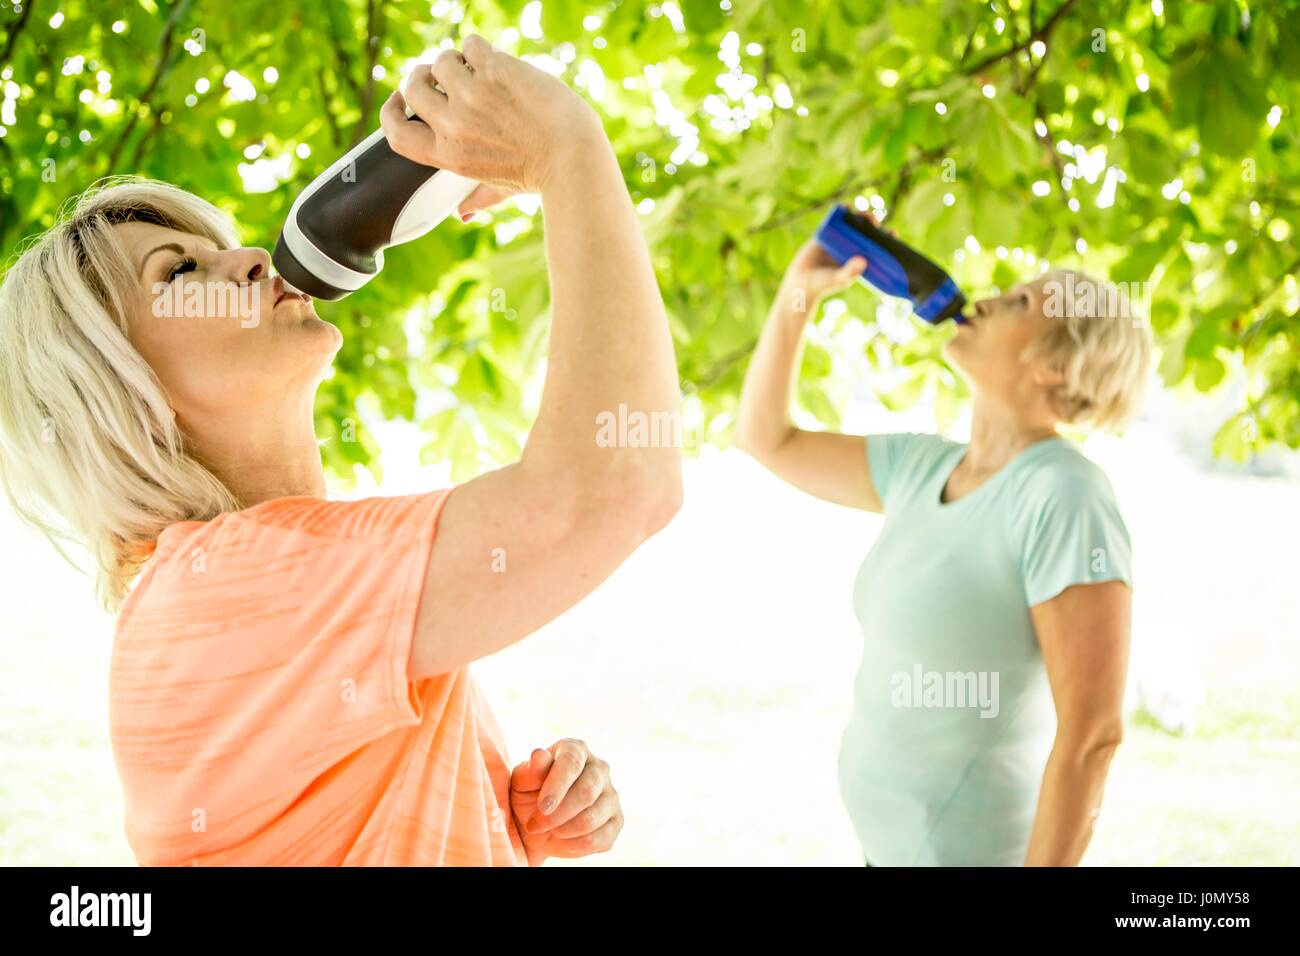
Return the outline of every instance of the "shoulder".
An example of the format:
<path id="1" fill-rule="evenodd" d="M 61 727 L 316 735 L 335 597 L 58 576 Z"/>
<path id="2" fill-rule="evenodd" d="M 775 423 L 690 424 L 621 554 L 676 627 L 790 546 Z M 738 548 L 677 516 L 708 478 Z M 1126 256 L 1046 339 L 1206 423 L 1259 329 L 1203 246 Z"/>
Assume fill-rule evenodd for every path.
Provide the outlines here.
<path id="1" fill-rule="evenodd" d="M 1066 441 L 1053 442 L 1030 461 L 1014 482 L 1017 500 L 1023 506 L 1041 506 L 1052 502 L 1083 503 L 1090 501 L 1114 501 L 1114 488 L 1103 469 L 1089 458 L 1073 443 Z"/>
<path id="2" fill-rule="evenodd" d="M 877 494 L 886 512 L 895 511 L 914 498 L 916 491 L 926 483 L 965 446 L 932 433 L 899 432 L 873 434 L 866 437 L 866 449 L 869 472 Z"/>
<path id="3" fill-rule="evenodd" d="M 338 571 L 355 582 L 368 566 L 387 565 L 406 554 L 430 550 L 439 514 L 451 488 L 427 493 L 342 500 L 306 497 L 281 497 L 238 511 L 221 513 L 207 520 L 177 522 L 162 530 L 153 553 L 118 614 L 117 627 L 120 634 L 130 619 L 145 610 L 203 596 L 241 601 L 262 589 L 262 582 L 277 581 L 284 590 L 294 581 L 326 593 Z"/>
<path id="4" fill-rule="evenodd" d="M 1062 440 L 1034 455 L 1015 477 L 1011 515 L 1013 546 L 1019 554 L 1028 607 L 1032 607 L 1054 597 L 1069 586 L 1118 579 L 1132 586 L 1132 540 L 1106 472 L 1073 445 Z"/>
<path id="5" fill-rule="evenodd" d="M 1127 543 L 1129 536 L 1113 486 L 1103 469 L 1085 455 L 1072 442 L 1062 441 L 1052 444 L 1033 456 L 1009 483 L 1011 496 L 1009 514 L 1013 536 L 1020 542 L 1100 535 Z"/>
<path id="6" fill-rule="evenodd" d="M 243 529 L 275 529 L 332 538 L 363 538 L 416 526 L 437 516 L 451 489 L 443 489 L 438 491 L 400 496 L 376 496 L 357 499 L 341 500 L 307 497 L 285 497 L 271 500 L 243 510 L 219 516 L 209 525 Z"/>
<path id="7" fill-rule="evenodd" d="M 868 455 L 882 457 L 893 470 L 910 469 L 938 462 L 954 451 L 966 447 L 961 443 L 955 442 L 933 433 L 899 432 L 867 435 Z"/>

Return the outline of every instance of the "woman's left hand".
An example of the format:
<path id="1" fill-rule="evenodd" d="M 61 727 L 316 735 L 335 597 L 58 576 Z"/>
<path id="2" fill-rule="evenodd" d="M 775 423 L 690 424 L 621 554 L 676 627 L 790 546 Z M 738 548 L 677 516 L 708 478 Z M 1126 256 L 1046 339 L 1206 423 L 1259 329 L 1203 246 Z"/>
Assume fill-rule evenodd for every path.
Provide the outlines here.
<path id="1" fill-rule="evenodd" d="M 826 296 L 841 291 L 851 285 L 863 272 L 867 266 L 867 260 L 862 255 L 855 255 L 841 265 L 827 252 L 815 238 L 805 242 L 797 252 L 789 265 L 783 278 L 783 283 L 787 290 L 802 289 L 807 303 L 811 305 Z M 809 316 L 813 310 L 807 307 L 803 312 Z"/>
<path id="2" fill-rule="evenodd" d="M 622 827 L 624 819 L 618 795 L 611 782 L 608 764 L 593 755 L 583 741 L 566 738 L 555 743 L 548 750 L 534 749 L 530 759 L 513 768 L 509 802 L 531 865 L 539 865 L 545 857 L 575 858 L 610 850 Z"/>

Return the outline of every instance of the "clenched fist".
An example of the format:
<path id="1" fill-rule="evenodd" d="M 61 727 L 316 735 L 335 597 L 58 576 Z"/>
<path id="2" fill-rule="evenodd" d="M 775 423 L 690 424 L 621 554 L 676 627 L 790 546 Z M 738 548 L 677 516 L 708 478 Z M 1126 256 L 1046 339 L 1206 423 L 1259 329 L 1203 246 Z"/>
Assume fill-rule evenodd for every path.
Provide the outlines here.
<path id="1" fill-rule="evenodd" d="M 510 796 L 511 810 L 525 846 L 530 865 L 539 865 L 547 856 L 571 858 L 604 852 L 610 849 L 622 828 L 624 820 L 618 796 L 611 782 L 608 764 L 591 754 L 585 743 L 574 739 L 563 739 L 552 745 L 549 750 L 535 749 L 529 759 L 515 767 L 512 773 Z"/>
<path id="2" fill-rule="evenodd" d="M 381 125 L 393 151 L 413 161 L 445 169 L 485 184 L 460 207 L 462 216 L 519 192 L 544 192 L 548 184 L 585 151 L 610 148 L 596 113 L 579 95 L 558 79 L 495 48 L 478 35 L 467 37 L 461 51 L 445 50 L 430 64 L 417 65 L 406 79 L 405 94 L 396 90 L 381 108 Z M 419 121 L 408 120 L 405 110 L 408 102 Z"/>

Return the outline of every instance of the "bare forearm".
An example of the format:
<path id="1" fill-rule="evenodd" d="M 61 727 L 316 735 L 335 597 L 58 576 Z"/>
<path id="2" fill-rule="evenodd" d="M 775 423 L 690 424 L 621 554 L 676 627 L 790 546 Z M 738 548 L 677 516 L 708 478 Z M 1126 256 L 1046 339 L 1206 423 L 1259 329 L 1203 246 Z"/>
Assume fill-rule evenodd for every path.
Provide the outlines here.
<path id="1" fill-rule="evenodd" d="M 736 426 L 736 439 L 741 448 L 758 458 L 765 451 L 778 447 L 795 432 L 790 413 L 790 402 L 800 358 L 807 313 L 797 310 L 792 290 L 783 283 L 771 307 L 745 378 Z M 814 303 L 803 303 L 810 309 L 817 308 Z"/>
<path id="2" fill-rule="evenodd" d="M 542 190 L 542 200 L 552 301 L 552 319 L 546 378 L 541 407 L 524 456 L 548 468 L 581 469 L 592 475 L 677 486 L 680 481 L 680 449 L 661 440 L 646 447 L 603 447 L 597 441 L 598 415 L 618 415 L 620 405 L 662 424 L 678 412 L 679 392 L 675 360 L 666 316 L 640 227 L 610 146 L 602 135 L 574 153 L 576 159 Z"/>
<path id="3" fill-rule="evenodd" d="M 1102 802 L 1105 780 L 1117 745 L 1109 745 L 1090 747 L 1064 746 L 1058 742 L 1048 759 L 1040 792 L 1037 811 L 1025 862 L 1025 866 L 1074 866 L 1079 864 L 1089 844 Z"/>

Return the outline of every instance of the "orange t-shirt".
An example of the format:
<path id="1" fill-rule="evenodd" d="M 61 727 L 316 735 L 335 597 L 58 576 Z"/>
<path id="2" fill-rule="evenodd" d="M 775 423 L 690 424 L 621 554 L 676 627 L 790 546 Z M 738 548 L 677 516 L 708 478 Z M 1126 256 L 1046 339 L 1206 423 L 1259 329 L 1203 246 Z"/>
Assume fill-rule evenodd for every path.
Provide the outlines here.
<path id="1" fill-rule="evenodd" d="M 426 494 L 339 502 L 303 497 L 282 498 L 205 521 L 169 525 L 119 616 L 110 669 L 110 735 L 124 794 L 126 835 L 140 865 L 528 865 L 509 805 L 509 767 L 501 732 L 467 668 L 409 683 L 406 673 L 414 626 L 440 510 L 450 490 Z"/>

